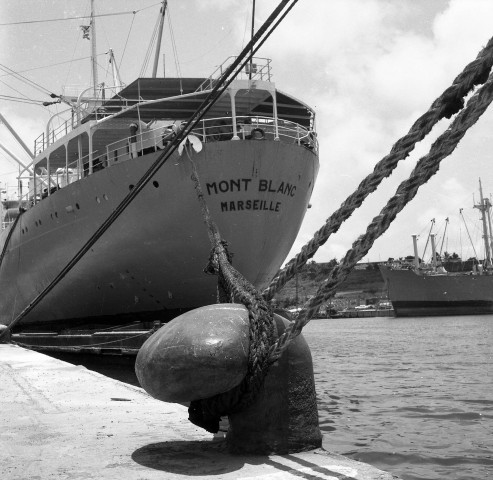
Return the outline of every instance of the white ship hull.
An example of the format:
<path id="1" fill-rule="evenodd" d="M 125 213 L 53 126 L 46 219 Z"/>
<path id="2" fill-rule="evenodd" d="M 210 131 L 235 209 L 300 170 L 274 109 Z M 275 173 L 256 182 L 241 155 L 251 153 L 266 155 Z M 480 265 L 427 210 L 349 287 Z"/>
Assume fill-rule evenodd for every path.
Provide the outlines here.
<path id="1" fill-rule="evenodd" d="M 22 321 L 22 325 L 66 323 L 72 325 L 89 320 L 119 320 L 123 316 L 167 319 L 186 309 L 216 302 L 216 278 L 203 273 L 211 248 L 191 177 L 191 165 L 185 153 L 180 157 L 176 151 L 153 179 L 75 267 Z M 207 202 L 224 240 L 228 242 L 234 266 L 259 289 L 266 286 L 284 261 L 296 237 L 306 210 L 318 170 L 318 158 L 314 152 L 302 146 L 274 141 L 252 141 L 207 142 L 201 152 L 194 155 Z M 57 191 L 22 214 L 8 242 L 0 269 L 0 323 L 9 324 L 54 278 L 111 213 L 157 156 L 157 152 L 123 162 L 90 175 Z M 9 235 L 9 230 L 5 230 L 0 238 L 0 251 Z"/>

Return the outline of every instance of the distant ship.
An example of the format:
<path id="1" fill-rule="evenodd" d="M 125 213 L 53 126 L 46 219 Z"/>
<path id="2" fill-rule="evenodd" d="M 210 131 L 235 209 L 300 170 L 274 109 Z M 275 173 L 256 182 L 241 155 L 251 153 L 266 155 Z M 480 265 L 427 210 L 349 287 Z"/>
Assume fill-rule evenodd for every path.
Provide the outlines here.
<path id="1" fill-rule="evenodd" d="M 438 264 L 434 239 L 434 235 L 430 235 L 432 250 L 432 262 L 431 266 L 420 265 L 417 249 L 416 236 L 413 236 L 414 244 L 414 265 L 405 267 L 400 266 L 380 265 L 380 270 L 385 281 L 388 292 L 388 296 L 394 308 L 395 316 L 400 317 L 493 314 L 493 279 L 492 256 L 491 205 L 490 199 L 483 197 L 482 189 L 480 181 L 480 203 L 476 206 L 481 212 L 484 244 L 485 248 L 485 260 L 481 263 L 471 265 L 472 269 L 468 271 L 456 272 L 448 272 L 443 266 Z"/>
<path id="2" fill-rule="evenodd" d="M 211 248 L 191 176 L 192 171 L 188 155 L 193 156 L 211 214 L 232 254 L 234 266 L 260 290 L 267 286 L 284 261 L 294 242 L 309 204 L 319 167 L 314 111 L 304 103 L 277 89 L 272 81 L 271 60 L 256 58 L 249 62 L 191 133 L 189 150 L 176 151 L 113 224 L 73 268 L 20 323 L 18 327 L 61 328 L 89 324 L 116 325 L 126 318 L 134 320 L 169 320 L 187 310 L 216 302 L 217 279 L 203 273 Z M 18 202 L 4 201 L 3 229 L 0 235 L 0 323 L 9 325 L 62 270 L 134 187 L 173 137 L 203 102 L 220 75 L 234 59 L 230 59 L 209 78 L 139 78 L 121 89 L 118 72 L 114 72 L 115 84 L 111 88 L 94 81 L 94 87 L 62 101 L 70 104 L 67 121 L 55 128 L 51 118 L 43 134 L 35 141 L 35 157 L 30 172 L 28 192 Z"/>

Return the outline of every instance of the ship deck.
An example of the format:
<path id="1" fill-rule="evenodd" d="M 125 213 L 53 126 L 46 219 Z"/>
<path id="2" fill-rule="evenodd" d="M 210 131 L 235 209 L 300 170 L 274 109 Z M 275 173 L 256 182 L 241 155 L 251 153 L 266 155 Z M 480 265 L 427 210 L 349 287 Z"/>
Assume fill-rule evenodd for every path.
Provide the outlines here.
<path id="1" fill-rule="evenodd" d="M 139 479 L 178 479 L 192 477 L 206 479 L 280 478 L 284 479 L 315 478 L 319 479 L 392 480 L 398 478 L 371 466 L 321 450 L 283 456 L 256 457 L 252 456 L 230 455 L 226 451 L 224 439 L 207 433 L 189 423 L 187 409 L 182 405 L 165 403 L 151 398 L 141 389 L 109 378 L 96 373 L 11 344 L 0 344 L 0 379 L 3 394 L 0 398 L 1 445 L 0 470 L 4 479 L 13 480 L 30 478 Z"/>

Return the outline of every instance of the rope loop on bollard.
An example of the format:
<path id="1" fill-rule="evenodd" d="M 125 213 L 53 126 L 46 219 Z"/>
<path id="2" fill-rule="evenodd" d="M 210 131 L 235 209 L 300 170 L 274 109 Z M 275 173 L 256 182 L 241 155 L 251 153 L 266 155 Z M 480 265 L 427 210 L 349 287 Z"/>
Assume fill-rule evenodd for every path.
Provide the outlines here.
<path id="1" fill-rule="evenodd" d="M 271 349 L 274 344 L 275 329 L 272 309 L 262 296 L 248 280 L 232 266 L 232 255 L 227 248 L 227 242 L 222 240 L 218 229 L 211 216 L 203 194 L 196 166 L 186 145 L 185 150 L 192 166 L 192 178 L 202 211 L 212 248 L 208 263 L 204 270 L 208 274 L 214 274 L 218 276 L 218 302 L 223 303 L 236 299 L 245 305 L 248 310 L 249 320 L 249 347 L 247 373 L 241 383 L 229 391 L 206 399 L 192 401 L 189 408 L 189 418 L 191 422 L 215 434 L 218 430 L 221 416 L 241 411 L 253 403 L 262 385 L 271 363 L 269 359 Z"/>

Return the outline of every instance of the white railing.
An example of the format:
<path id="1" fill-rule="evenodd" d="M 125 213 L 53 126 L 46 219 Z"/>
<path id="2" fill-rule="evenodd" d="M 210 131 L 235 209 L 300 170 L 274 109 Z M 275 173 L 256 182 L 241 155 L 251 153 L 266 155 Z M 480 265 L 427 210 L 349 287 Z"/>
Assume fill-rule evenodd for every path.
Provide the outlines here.
<path id="1" fill-rule="evenodd" d="M 29 198 L 31 202 L 25 202 L 28 206 L 54 193 L 59 189 L 100 170 L 139 156 L 164 149 L 186 122 L 177 122 L 164 125 L 121 139 L 106 146 L 105 151 L 92 151 L 92 166 L 88 154 L 53 172 L 45 172 L 36 175 L 36 190 L 30 188 Z M 279 141 L 283 143 L 298 145 L 318 153 L 318 143 L 315 132 L 294 122 L 286 120 L 278 120 L 276 129 L 274 118 L 258 116 L 241 116 L 236 118 L 236 133 L 233 126 L 231 117 L 223 117 L 204 119 L 190 132 L 203 143 L 226 141 Z"/>
<path id="2" fill-rule="evenodd" d="M 254 57 L 251 62 L 247 63 L 245 67 L 239 72 L 235 79 L 242 80 L 248 79 L 266 81 L 270 82 L 272 77 L 271 64 L 271 59 L 266 58 Z M 212 89 L 218 79 L 236 59 L 236 56 L 231 56 L 224 61 L 197 89 L 196 91 L 202 91 Z"/>

